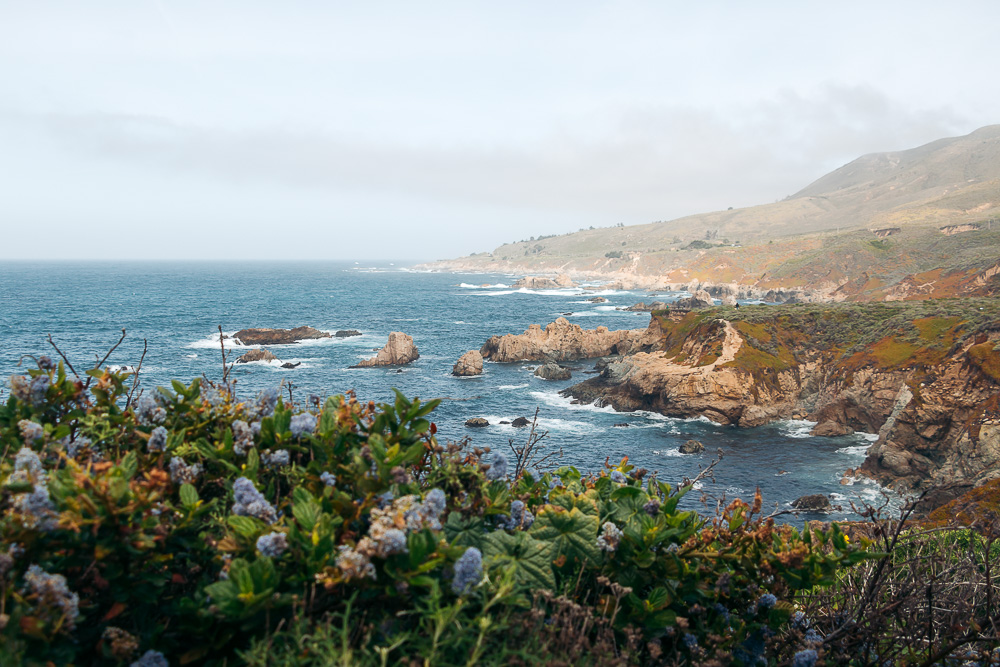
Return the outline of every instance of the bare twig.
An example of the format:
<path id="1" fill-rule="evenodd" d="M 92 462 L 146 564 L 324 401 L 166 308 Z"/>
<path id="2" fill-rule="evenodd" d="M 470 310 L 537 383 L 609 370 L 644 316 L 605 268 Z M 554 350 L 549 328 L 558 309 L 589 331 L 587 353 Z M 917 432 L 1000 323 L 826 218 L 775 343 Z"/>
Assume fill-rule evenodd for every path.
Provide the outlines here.
<path id="1" fill-rule="evenodd" d="M 126 329 L 123 328 L 121 337 L 117 343 L 109 349 L 103 358 L 99 360 L 92 370 L 98 370 L 123 341 L 126 336 Z M 94 376 L 89 376 L 84 388 L 88 388 Z"/>
<path id="2" fill-rule="evenodd" d="M 133 395 L 140 383 L 139 374 L 145 357 L 147 352 L 147 345 L 148 347 L 147 339 L 144 339 L 144 344 L 143 351 L 139 363 L 135 368 L 133 379 L 133 383 L 128 395 L 125 408 L 127 409 L 131 404 L 133 397 Z"/>
<path id="3" fill-rule="evenodd" d="M 514 473 L 514 479 L 518 479 L 527 468 L 534 468 L 539 470 L 550 469 L 557 467 L 550 462 L 563 456 L 563 452 L 561 447 L 556 451 L 544 452 L 545 447 L 541 443 L 548 435 L 548 431 L 539 432 L 537 428 L 539 409 L 537 407 L 533 418 L 527 441 L 524 445 L 515 445 L 513 439 L 509 439 L 509 446 L 513 454 L 515 462 Z"/>
<path id="4" fill-rule="evenodd" d="M 76 376 L 79 380 L 79 376 L 73 367 L 71 363 L 62 351 L 56 345 L 53 340 L 51 334 L 48 334 L 48 341 L 64 361 L 69 369 L 73 372 L 74 376 Z"/>
<path id="5" fill-rule="evenodd" d="M 223 371 L 222 382 L 224 386 L 229 387 L 228 377 L 233 365 L 231 364 L 227 366 L 227 354 L 224 345 L 224 335 L 221 323 L 218 327 L 218 329 L 220 336 L 220 346 L 222 354 L 222 361 Z"/>

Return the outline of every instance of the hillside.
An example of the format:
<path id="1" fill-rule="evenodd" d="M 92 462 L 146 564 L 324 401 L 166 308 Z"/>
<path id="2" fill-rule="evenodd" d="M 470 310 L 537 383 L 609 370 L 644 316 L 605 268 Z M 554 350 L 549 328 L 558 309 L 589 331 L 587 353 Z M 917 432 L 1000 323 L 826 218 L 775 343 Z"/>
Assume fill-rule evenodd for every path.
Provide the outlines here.
<path id="1" fill-rule="evenodd" d="M 866 155 L 830 173 L 783 201 L 753 207 L 714 212 L 650 224 L 582 230 L 574 233 L 504 244 L 493 251 L 425 265 L 431 269 L 525 273 L 568 272 L 578 276 L 619 278 L 653 288 L 696 281 L 709 284 L 734 283 L 766 289 L 777 287 L 808 289 L 825 299 L 897 299 L 996 293 L 995 284 L 988 286 L 1000 256 L 1000 154 L 1000 125 L 985 127 L 966 136 L 939 140 L 907 151 Z M 926 288 L 914 289 L 929 282 L 925 273 L 937 271 Z"/>

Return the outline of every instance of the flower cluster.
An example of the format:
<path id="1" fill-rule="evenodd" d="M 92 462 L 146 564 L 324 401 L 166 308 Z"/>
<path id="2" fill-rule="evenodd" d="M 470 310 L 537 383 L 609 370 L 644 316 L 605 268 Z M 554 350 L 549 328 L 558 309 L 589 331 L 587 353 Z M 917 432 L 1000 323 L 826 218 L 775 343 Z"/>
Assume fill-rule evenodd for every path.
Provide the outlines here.
<path id="1" fill-rule="evenodd" d="M 166 419 L 166 410 L 160 406 L 156 396 L 145 394 L 135 403 L 134 410 L 137 421 L 142 425 L 146 426 L 163 423 Z"/>
<path id="2" fill-rule="evenodd" d="M 148 650 L 136 661 L 131 663 L 130 667 L 169 667 L 169 662 L 163 654 L 157 651 L 152 650 Z"/>
<path id="3" fill-rule="evenodd" d="M 514 500 L 511 504 L 510 518 L 505 527 L 514 530 L 528 530 L 532 525 L 534 521 L 534 515 L 526 509 L 524 502 L 520 500 Z"/>
<path id="4" fill-rule="evenodd" d="M 234 453 L 239 456 L 245 456 L 248 449 L 254 448 L 253 434 L 250 426 L 244 420 L 234 420 L 231 425 L 234 441 L 233 445 Z"/>
<path id="5" fill-rule="evenodd" d="M 79 614 L 78 606 L 79 596 L 68 589 L 65 577 L 59 574 L 49 574 L 37 565 L 31 565 L 24 576 L 26 585 L 24 591 L 33 599 L 37 615 L 53 623 L 63 621 L 63 627 L 71 631 Z"/>
<path id="6" fill-rule="evenodd" d="M 597 539 L 597 545 L 602 551 L 613 552 L 617 550 L 623 533 L 613 522 L 605 522 Z"/>
<path id="7" fill-rule="evenodd" d="M 337 481 L 336 476 L 331 473 L 327 471 L 320 474 L 320 479 L 326 486 L 331 487 L 335 486 Z"/>
<path id="8" fill-rule="evenodd" d="M 12 507 L 21 514 L 21 521 L 25 527 L 46 531 L 53 530 L 56 526 L 56 515 L 47 485 L 47 477 L 38 454 L 24 446 L 15 457 L 14 470 L 9 479 L 12 482 L 26 482 L 32 485 L 32 491 L 15 494 L 12 498 Z"/>
<path id="9" fill-rule="evenodd" d="M 279 558 L 288 548 L 288 542 L 285 534 L 280 532 L 274 532 L 259 537 L 256 543 L 256 547 L 264 557 Z"/>
<path id="10" fill-rule="evenodd" d="M 482 580 L 483 574 L 482 554 L 480 550 L 474 547 L 469 547 L 454 565 L 454 577 L 452 581 L 452 589 L 456 594 L 463 595 Z"/>
<path id="11" fill-rule="evenodd" d="M 201 382 L 201 388 L 200 395 L 202 399 L 206 401 L 211 405 L 215 407 L 222 405 L 225 401 L 225 397 L 219 389 L 203 379 Z"/>
<path id="12" fill-rule="evenodd" d="M 189 465 L 180 457 L 174 456 L 171 460 L 169 466 L 171 480 L 175 483 L 181 484 L 186 483 L 193 483 L 200 475 L 202 471 L 200 464 L 197 463 Z"/>
<path id="13" fill-rule="evenodd" d="M 661 507 L 661 503 L 658 497 L 655 496 L 643 505 L 643 509 L 647 515 L 652 517 L 656 517 L 659 512 Z"/>
<path id="14" fill-rule="evenodd" d="M 42 426 L 36 422 L 25 419 L 18 421 L 18 429 L 25 444 L 30 445 L 44 438 L 44 430 Z"/>
<path id="15" fill-rule="evenodd" d="M 770 593 L 766 593 L 759 598 L 757 602 L 757 607 L 762 610 L 771 609 L 777 602 L 776 596 Z"/>
<path id="16" fill-rule="evenodd" d="M 316 415 L 306 412 L 292 416 L 290 423 L 290 430 L 294 437 L 299 438 L 305 435 L 310 435 L 315 431 L 317 423 Z"/>
<path id="17" fill-rule="evenodd" d="M 818 655 L 816 651 L 812 649 L 806 649 L 796 653 L 793 657 L 792 663 L 792 667 L 814 667 L 818 658 Z"/>
<path id="18" fill-rule="evenodd" d="M 164 451 L 166 448 L 168 432 L 163 426 L 158 426 L 151 432 L 150 437 L 147 443 L 147 451 L 151 453 Z"/>
<path id="19" fill-rule="evenodd" d="M 627 479 L 623 473 L 617 470 L 612 470 L 610 474 L 610 478 L 614 483 L 621 484 L 627 484 Z"/>
<path id="20" fill-rule="evenodd" d="M 276 407 L 279 396 L 279 391 L 278 387 L 271 387 L 261 391 L 257 396 L 255 403 L 249 410 L 249 414 L 255 417 L 267 417 L 273 415 Z"/>
<path id="21" fill-rule="evenodd" d="M 506 456 L 500 452 L 493 452 L 491 460 L 490 466 L 486 472 L 486 479 L 493 481 L 505 478 L 507 474 L 508 462 Z"/>
<path id="22" fill-rule="evenodd" d="M 340 545 L 339 552 L 336 562 L 337 569 L 340 569 L 345 579 L 377 578 L 374 566 L 366 556 L 345 545 Z"/>
<path id="23" fill-rule="evenodd" d="M 46 398 L 47 392 L 51 385 L 51 379 L 49 375 L 40 375 L 33 378 L 30 384 L 30 400 L 35 407 L 44 405 Z"/>
<path id="24" fill-rule="evenodd" d="M 261 456 L 261 460 L 268 468 L 276 468 L 282 466 L 286 466 L 290 464 L 290 454 L 288 450 L 277 450 L 272 452 L 264 452 Z"/>
<path id="25" fill-rule="evenodd" d="M 277 513 L 275 509 L 256 488 L 251 480 L 245 477 L 240 477 L 233 484 L 234 497 L 235 501 L 232 510 L 233 514 L 241 516 L 252 516 L 262 520 L 269 524 L 274 523 L 277 519 Z"/>

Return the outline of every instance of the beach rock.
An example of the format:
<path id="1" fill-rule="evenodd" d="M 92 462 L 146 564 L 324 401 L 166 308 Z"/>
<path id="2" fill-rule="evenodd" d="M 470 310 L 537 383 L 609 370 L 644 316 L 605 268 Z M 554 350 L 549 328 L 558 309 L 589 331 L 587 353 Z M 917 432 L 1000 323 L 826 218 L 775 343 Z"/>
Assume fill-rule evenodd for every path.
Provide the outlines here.
<path id="1" fill-rule="evenodd" d="M 308 326 L 302 326 L 291 329 L 279 329 L 253 328 L 240 330 L 233 335 L 233 339 L 237 340 L 244 345 L 271 345 L 292 344 L 302 340 L 320 339 L 332 337 L 330 333 L 318 330 Z"/>
<path id="2" fill-rule="evenodd" d="M 360 336 L 363 334 L 357 330 L 339 330 L 334 333 L 334 337 L 341 338 L 356 336 Z"/>
<path id="3" fill-rule="evenodd" d="M 703 452 L 705 448 L 701 442 L 694 440 L 689 440 L 679 446 L 679 452 L 682 454 L 694 454 Z"/>
<path id="4" fill-rule="evenodd" d="M 532 325 L 521 335 L 510 334 L 491 337 L 480 350 L 484 359 L 499 362 L 528 361 L 553 361 L 557 362 L 627 353 L 646 349 L 655 343 L 661 334 L 658 322 L 653 318 L 646 329 L 623 330 L 611 331 L 602 326 L 594 330 L 585 330 L 561 317 L 543 329 L 538 325 Z"/>
<path id="5" fill-rule="evenodd" d="M 465 426 L 468 427 L 480 428 L 489 426 L 489 422 L 484 418 L 478 417 L 468 419 L 465 423 Z"/>
<path id="6" fill-rule="evenodd" d="M 481 354 L 478 350 L 471 350 L 462 355 L 453 366 L 452 374 L 461 377 L 474 376 L 481 375 L 483 371 L 483 358 Z"/>
<path id="7" fill-rule="evenodd" d="M 281 365 L 281 368 L 288 369 L 292 369 L 296 368 L 301 365 L 302 362 L 286 362 Z"/>
<path id="8" fill-rule="evenodd" d="M 822 494 L 813 494 L 800 497 L 794 501 L 791 506 L 795 509 L 806 511 L 831 511 L 831 504 L 828 497 Z"/>
<path id="9" fill-rule="evenodd" d="M 516 428 L 520 428 L 528 426 L 531 424 L 531 421 L 524 417 L 518 417 L 511 422 L 511 426 Z"/>
<path id="10" fill-rule="evenodd" d="M 362 368 L 386 366 L 394 366 L 407 364 L 419 358 L 419 352 L 413 341 L 412 337 L 402 332 L 391 332 L 387 344 L 379 350 L 375 357 L 363 361 L 350 368 Z"/>
<path id="11" fill-rule="evenodd" d="M 567 274 L 561 274 L 552 279 L 552 278 L 536 276 L 526 276 L 515 282 L 512 286 L 513 289 L 556 289 L 574 287 L 575 283 Z"/>
<path id="12" fill-rule="evenodd" d="M 586 300 L 592 303 L 603 303 L 607 302 L 607 299 L 603 297 L 597 296 L 596 296 Z"/>
<path id="13" fill-rule="evenodd" d="M 825 421 L 818 424 L 810 431 L 810 435 L 822 437 L 833 437 L 854 434 L 854 430 L 848 426 L 832 421 Z"/>
<path id="14" fill-rule="evenodd" d="M 264 348 L 247 351 L 236 360 L 236 363 L 248 363 L 262 361 L 270 362 L 273 361 L 279 361 L 277 357 L 270 351 Z"/>
<path id="15" fill-rule="evenodd" d="M 538 367 L 535 371 L 534 375 L 546 380 L 567 380 L 571 378 L 571 371 L 554 363 L 548 363 Z"/>

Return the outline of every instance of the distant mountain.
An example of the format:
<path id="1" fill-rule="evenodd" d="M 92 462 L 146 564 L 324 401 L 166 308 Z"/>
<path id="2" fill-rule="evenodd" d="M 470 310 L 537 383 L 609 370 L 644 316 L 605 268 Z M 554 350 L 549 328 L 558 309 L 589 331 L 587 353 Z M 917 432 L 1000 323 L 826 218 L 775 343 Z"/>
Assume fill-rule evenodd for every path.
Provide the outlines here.
<path id="1" fill-rule="evenodd" d="M 975 287 L 975 293 L 991 293 L 998 279 L 991 271 L 1000 257 L 1000 125 L 990 125 L 963 137 L 941 139 L 911 150 L 865 155 L 824 176 L 784 200 L 771 204 L 699 214 L 665 222 L 595 229 L 505 244 L 488 253 L 433 263 L 431 268 L 520 272 L 563 272 L 630 279 L 640 283 L 733 282 L 767 288 L 776 286 L 817 289 L 842 298 L 917 298 L 967 293 L 951 284 L 944 294 L 932 289 L 890 289 L 909 280 L 916 288 L 919 275 L 936 270 Z"/>

